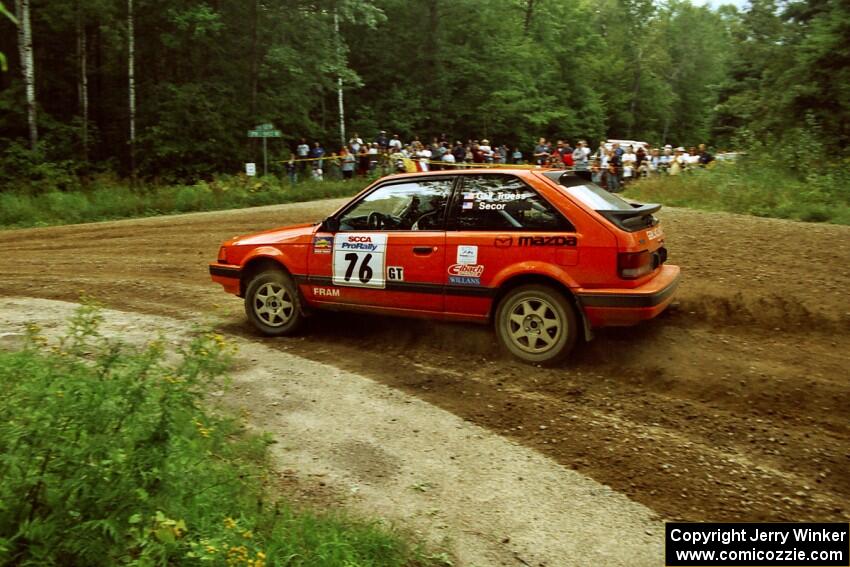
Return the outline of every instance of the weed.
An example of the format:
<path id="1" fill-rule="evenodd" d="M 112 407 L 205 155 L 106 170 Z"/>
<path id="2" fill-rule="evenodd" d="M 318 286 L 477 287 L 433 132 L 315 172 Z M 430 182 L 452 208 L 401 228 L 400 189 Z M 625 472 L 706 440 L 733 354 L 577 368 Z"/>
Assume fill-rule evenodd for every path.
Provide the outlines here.
<path id="1" fill-rule="evenodd" d="M 367 185 L 369 181 L 363 180 L 355 182 L 327 181 L 322 182 L 308 181 L 291 186 L 288 181 L 271 177 L 256 179 L 243 176 L 226 176 L 207 182 L 202 181 L 195 184 L 174 186 L 148 185 L 133 188 L 114 178 L 98 178 L 86 186 L 66 191 L 53 188 L 42 190 L 0 191 L 0 227 L 22 227 L 77 223 L 146 216 L 227 209 L 305 201 L 352 195 Z"/>
<path id="2" fill-rule="evenodd" d="M 764 217 L 784 218 L 812 222 L 830 222 L 840 224 L 850 224 L 850 178 L 845 165 L 837 164 L 832 166 L 820 165 L 819 169 L 808 172 L 791 171 L 773 158 L 756 157 L 743 157 L 736 163 L 721 162 L 707 169 L 696 168 L 677 176 L 660 176 L 638 181 L 625 192 L 627 197 L 647 202 L 657 202 L 668 205 L 747 214 Z"/>
<path id="3" fill-rule="evenodd" d="M 264 489 L 269 477 L 265 437 L 247 434 L 238 421 L 205 409 L 204 399 L 210 387 L 219 384 L 234 352 L 222 335 L 200 331 L 172 357 L 166 357 L 166 341 L 160 338 L 143 347 L 133 347 L 101 337 L 99 311 L 90 305 L 76 312 L 64 337 L 50 344 L 34 324 L 27 327 L 28 340 L 22 350 L 0 355 L 0 479 L 0 565 L 215 565 L 263 567 L 267 565 L 320 566 L 428 565 L 436 563 L 381 525 L 352 520 L 340 515 L 295 511 L 282 500 L 270 498 Z"/>

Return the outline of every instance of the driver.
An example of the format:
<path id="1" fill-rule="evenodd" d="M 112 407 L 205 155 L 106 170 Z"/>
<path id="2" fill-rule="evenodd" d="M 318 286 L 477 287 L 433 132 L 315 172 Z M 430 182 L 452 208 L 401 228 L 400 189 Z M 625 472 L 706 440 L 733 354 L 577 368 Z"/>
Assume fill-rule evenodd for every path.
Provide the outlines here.
<path id="1" fill-rule="evenodd" d="M 435 223 L 438 222 L 441 215 L 446 205 L 446 197 L 442 195 L 434 195 L 429 201 L 429 208 L 422 214 L 417 219 L 413 226 L 415 229 L 422 230 L 427 230 L 433 228 Z"/>
<path id="2" fill-rule="evenodd" d="M 412 227 L 421 215 L 420 210 L 420 204 L 421 202 L 419 196 L 413 195 L 410 202 L 400 216 L 403 226 L 408 227 Z"/>

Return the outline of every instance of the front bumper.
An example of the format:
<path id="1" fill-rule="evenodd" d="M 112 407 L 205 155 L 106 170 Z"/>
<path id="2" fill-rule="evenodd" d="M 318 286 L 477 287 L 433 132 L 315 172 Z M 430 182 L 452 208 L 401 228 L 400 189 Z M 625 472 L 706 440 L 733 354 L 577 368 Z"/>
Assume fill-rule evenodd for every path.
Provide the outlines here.
<path id="1" fill-rule="evenodd" d="M 636 288 L 626 290 L 622 288 L 608 289 L 576 290 L 575 295 L 591 327 L 618 326 L 629 326 L 657 316 L 671 303 L 680 280 L 680 267 L 664 264 L 656 276 L 646 283 Z"/>
<path id="2" fill-rule="evenodd" d="M 215 263 L 210 263 L 209 268 L 212 281 L 219 283 L 228 292 L 236 295 L 240 295 L 241 269 L 237 266 Z"/>

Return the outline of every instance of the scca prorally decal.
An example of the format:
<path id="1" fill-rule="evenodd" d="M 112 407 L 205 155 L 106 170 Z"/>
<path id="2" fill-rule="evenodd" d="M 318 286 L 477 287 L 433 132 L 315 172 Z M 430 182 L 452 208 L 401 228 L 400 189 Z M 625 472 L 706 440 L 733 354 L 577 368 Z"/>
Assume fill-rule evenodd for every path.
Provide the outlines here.
<path id="1" fill-rule="evenodd" d="M 646 234 L 649 239 L 652 240 L 659 238 L 663 236 L 663 232 L 660 226 L 658 228 L 650 230 L 648 230 Z"/>
<path id="2" fill-rule="evenodd" d="M 471 265 L 467 264 L 454 264 L 448 267 L 448 271 L 449 275 L 453 276 L 474 277 L 478 278 L 483 274 L 485 267 L 484 265 L 476 264 Z"/>
<path id="3" fill-rule="evenodd" d="M 332 252 L 333 244 L 333 237 L 324 237 L 316 236 L 313 240 L 313 252 L 317 254 L 329 254 Z"/>
<path id="4" fill-rule="evenodd" d="M 506 235 L 502 235 L 504 236 L 499 236 L 495 237 L 494 242 L 494 246 L 497 248 L 507 248 L 513 246 L 513 237 Z"/>
<path id="5" fill-rule="evenodd" d="M 518 246 L 568 246 L 577 246 L 577 238 L 573 236 L 522 236 L 518 238 Z"/>
<path id="6" fill-rule="evenodd" d="M 319 297 L 340 297 L 340 290 L 335 288 L 315 287 L 313 289 L 313 295 Z"/>
<path id="7" fill-rule="evenodd" d="M 340 245 L 340 249 L 345 250 L 354 250 L 371 252 L 377 250 L 379 246 L 378 242 L 373 242 L 373 239 L 377 240 L 377 238 L 369 235 L 345 235 Z"/>

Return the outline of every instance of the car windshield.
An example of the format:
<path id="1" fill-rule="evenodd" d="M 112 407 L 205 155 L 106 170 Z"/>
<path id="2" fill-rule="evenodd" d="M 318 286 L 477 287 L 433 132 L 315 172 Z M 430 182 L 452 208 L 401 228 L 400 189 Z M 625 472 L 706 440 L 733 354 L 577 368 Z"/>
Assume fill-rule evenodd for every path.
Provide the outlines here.
<path id="1" fill-rule="evenodd" d="M 380 187 L 357 203 L 340 217 L 340 230 L 432 230 L 442 225 L 445 209 L 452 185 L 453 179 L 423 179 L 419 180 L 389 184 Z"/>
<path id="2" fill-rule="evenodd" d="M 579 199 L 587 205 L 598 211 L 605 210 L 632 210 L 633 206 L 627 201 L 603 189 L 597 185 L 580 176 L 561 171 L 545 172 L 546 177 L 556 182 L 569 194 Z"/>

